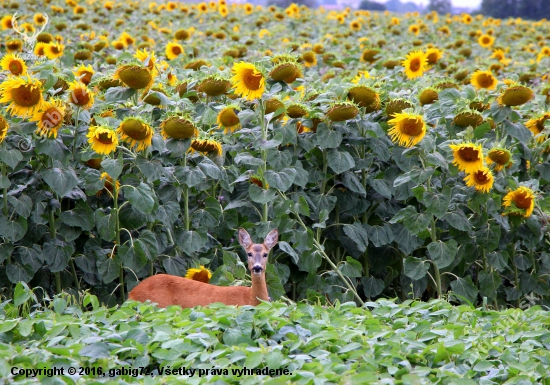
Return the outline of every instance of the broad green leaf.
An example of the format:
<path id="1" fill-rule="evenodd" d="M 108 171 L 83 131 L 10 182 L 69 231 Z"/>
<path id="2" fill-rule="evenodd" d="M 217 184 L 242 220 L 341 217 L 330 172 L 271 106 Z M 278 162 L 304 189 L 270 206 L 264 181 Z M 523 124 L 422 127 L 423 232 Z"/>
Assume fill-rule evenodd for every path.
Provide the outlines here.
<path id="1" fill-rule="evenodd" d="M 58 239 L 54 239 L 45 243 L 43 247 L 44 260 L 51 272 L 60 272 L 64 270 L 68 265 L 69 260 L 73 253 L 74 249 L 71 245 Z"/>
<path id="2" fill-rule="evenodd" d="M 375 225 L 368 227 L 368 237 L 372 244 L 376 247 L 380 247 L 390 243 L 394 240 L 394 236 L 391 228 L 387 223 L 382 226 Z"/>
<path id="3" fill-rule="evenodd" d="M 344 276 L 355 278 L 360 277 L 362 276 L 362 272 L 363 268 L 360 262 L 349 256 L 347 256 L 345 261 L 338 265 L 338 268 Z"/>
<path id="4" fill-rule="evenodd" d="M 462 211 L 451 211 L 453 212 L 448 212 L 443 215 L 442 219 L 444 220 L 451 226 L 458 230 L 467 231 L 472 229 L 472 225 L 471 223 Z"/>
<path id="5" fill-rule="evenodd" d="M 366 297 L 375 297 L 381 294 L 385 287 L 384 281 L 380 279 L 370 276 L 369 278 L 365 277 L 361 278 L 361 282 L 363 286 L 363 291 Z"/>
<path id="6" fill-rule="evenodd" d="M 124 165 L 122 156 L 121 152 L 118 157 L 118 158 L 114 159 L 106 158 L 102 160 L 101 165 L 107 173 L 113 180 L 117 180 L 121 174 L 123 170 Z"/>
<path id="7" fill-rule="evenodd" d="M 384 197 L 388 199 L 392 199 L 392 193 L 390 188 L 388 187 L 387 182 L 382 179 L 368 179 L 368 184 L 377 192 Z"/>
<path id="8" fill-rule="evenodd" d="M 502 279 L 497 271 L 487 272 L 482 269 L 479 273 L 479 288 L 482 295 L 487 297 L 492 301 L 498 294 L 497 290 L 502 283 Z"/>
<path id="9" fill-rule="evenodd" d="M 44 180 L 53 191 L 61 197 L 63 197 L 71 191 L 75 187 L 78 185 L 78 180 L 75 173 L 73 169 L 63 169 L 55 167 L 55 168 L 50 169 L 43 171 L 42 175 Z"/>
<path id="10" fill-rule="evenodd" d="M 355 163 L 352 157 L 348 152 L 344 151 L 340 151 L 336 149 L 330 149 L 327 153 L 327 161 L 330 168 L 337 174 L 341 174 L 355 166 Z"/>
<path id="11" fill-rule="evenodd" d="M 300 258 L 298 254 L 287 242 L 281 241 L 278 244 L 279 249 L 292 257 L 294 264 L 298 264 Z"/>
<path id="12" fill-rule="evenodd" d="M 95 213 L 95 221 L 97 230 L 102 239 L 106 241 L 110 241 L 114 239 L 116 234 L 116 220 L 114 214 L 104 214 L 102 210 L 98 209 Z"/>
<path id="13" fill-rule="evenodd" d="M 350 190 L 363 196 L 366 196 L 366 192 L 365 188 L 361 183 L 355 174 L 351 172 L 347 172 L 342 175 L 342 181 L 345 186 Z"/>
<path id="14" fill-rule="evenodd" d="M 15 149 L 13 149 L 9 150 L 5 148 L 1 148 L 0 151 L 0 161 L 8 165 L 11 169 L 15 169 L 15 168 L 19 162 L 23 159 L 23 155 L 22 154 L 19 150 Z"/>
<path id="15" fill-rule="evenodd" d="M 221 176 L 220 168 L 213 162 L 209 159 L 205 158 L 198 164 L 198 168 L 207 176 L 213 179 L 219 179 Z"/>
<path id="16" fill-rule="evenodd" d="M 191 255 L 197 252 L 204 246 L 204 242 L 202 238 L 198 232 L 194 231 L 184 231 L 176 240 L 176 242 L 183 252 L 187 255 Z"/>
<path id="17" fill-rule="evenodd" d="M 29 217 L 31 213 L 33 203 L 31 198 L 24 194 L 21 194 L 18 198 L 12 195 L 8 195 L 8 201 L 19 215 L 25 218 Z"/>
<path id="18" fill-rule="evenodd" d="M 89 231 L 93 228 L 94 224 L 94 214 L 90 206 L 86 202 L 82 201 L 78 201 L 75 208 L 71 210 L 64 211 L 58 216 L 61 221 L 69 226 L 75 226 L 80 228 L 85 231 Z"/>
<path id="19" fill-rule="evenodd" d="M 264 189 L 254 184 L 250 184 L 249 189 L 250 199 L 254 202 L 262 204 L 269 203 L 275 198 L 276 194 L 276 190 L 270 188 L 268 189 Z"/>
<path id="20" fill-rule="evenodd" d="M 427 208 L 429 213 L 433 214 L 437 219 L 442 219 L 449 207 L 450 202 L 451 198 L 451 191 L 449 187 L 445 186 L 440 193 L 429 191 L 424 192 L 423 201 Z"/>
<path id="21" fill-rule="evenodd" d="M 17 264 L 6 264 L 6 274 L 10 282 L 14 284 L 21 282 L 29 282 L 33 275 L 31 270 L 30 272 L 30 267 L 22 266 L 16 263 Z"/>
<path id="22" fill-rule="evenodd" d="M 27 231 L 28 226 L 27 221 L 24 217 L 20 216 L 15 220 L 11 220 L 0 213 L 0 236 L 5 238 L 11 242 L 16 242 L 23 238 Z"/>
<path id="23" fill-rule="evenodd" d="M 346 223 L 343 227 L 344 233 L 355 243 L 360 252 L 364 252 L 366 250 L 368 243 L 368 233 L 359 222 L 355 222 L 355 223 L 351 225 Z"/>
<path id="24" fill-rule="evenodd" d="M 428 245 L 427 250 L 430 257 L 434 262 L 439 269 L 442 269 L 450 265 L 453 261 L 457 253 L 457 242 L 452 239 L 445 242 L 439 240 L 435 242 L 432 242 Z"/>
<path id="25" fill-rule="evenodd" d="M 318 129 L 315 136 L 316 144 L 320 147 L 324 149 L 334 149 L 339 147 L 342 140 L 342 135 L 339 131 L 331 129 L 326 125 L 319 125 Z"/>
<path id="26" fill-rule="evenodd" d="M 269 186 L 280 190 L 284 192 L 290 188 L 293 183 L 296 176 L 296 172 L 291 168 L 286 168 L 278 172 L 276 172 L 269 170 L 265 172 L 264 176 Z"/>
<path id="27" fill-rule="evenodd" d="M 154 207 L 155 203 L 155 196 L 154 192 L 148 184 L 141 182 L 138 187 L 130 186 L 124 186 L 123 189 L 125 198 L 127 198 L 134 207 L 136 209 L 146 213 L 151 213 Z"/>
<path id="28" fill-rule="evenodd" d="M 419 280 L 425 276 L 429 269 L 429 262 L 420 260 L 422 259 L 412 257 L 407 257 L 404 262 L 404 274 L 413 280 Z"/>
<path id="29" fill-rule="evenodd" d="M 24 303 L 26 302 L 34 296 L 33 292 L 25 282 L 18 282 L 15 287 L 14 294 L 14 298 L 13 296 L 15 306 L 19 306 Z"/>
<path id="30" fill-rule="evenodd" d="M 94 358 L 96 359 L 101 358 L 107 358 L 111 357 L 111 353 L 109 348 L 107 344 L 102 342 L 97 342 L 90 345 L 84 346 L 78 353 L 79 356 Z"/>
<path id="31" fill-rule="evenodd" d="M 118 278 L 121 266 L 117 256 L 117 259 L 113 258 L 109 258 L 108 256 L 102 256 L 103 258 L 97 261 L 98 273 L 102 281 L 106 284 L 111 282 Z"/>

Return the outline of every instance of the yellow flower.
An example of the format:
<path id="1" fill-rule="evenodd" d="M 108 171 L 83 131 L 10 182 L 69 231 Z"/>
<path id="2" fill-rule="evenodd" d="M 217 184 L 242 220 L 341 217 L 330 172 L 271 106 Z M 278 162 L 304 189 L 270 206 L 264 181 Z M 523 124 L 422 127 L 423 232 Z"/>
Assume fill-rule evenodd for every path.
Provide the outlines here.
<path id="1" fill-rule="evenodd" d="M 12 75 L 19 76 L 26 75 L 27 67 L 24 60 L 18 55 L 10 53 L 4 56 L 0 62 L 0 66 L 3 70 L 10 71 Z"/>
<path id="2" fill-rule="evenodd" d="M 85 109 L 89 109 L 93 106 L 94 102 L 94 97 L 92 92 L 88 89 L 86 85 L 79 81 L 74 81 L 69 84 L 69 90 L 68 101 L 78 107 Z"/>
<path id="3" fill-rule="evenodd" d="M 183 46 L 178 43 L 170 42 L 169 42 L 166 47 L 165 52 L 166 57 L 169 61 L 176 58 L 180 55 L 184 53 L 184 51 Z"/>
<path id="4" fill-rule="evenodd" d="M 497 147 L 490 149 L 488 155 L 485 159 L 488 165 L 495 164 L 494 170 L 497 172 L 501 170 L 511 164 L 511 159 L 512 155 L 509 150 L 501 147 Z"/>
<path id="5" fill-rule="evenodd" d="M 40 80 L 29 76 L 25 77 L 16 77 L 10 76 L 0 84 L 0 103 L 11 103 L 6 109 L 13 115 L 21 117 L 29 117 L 33 115 L 35 111 L 43 107 L 44 101 L 42 94 L 42 84 Z"/>
<path id="6" fill-rule="evenodd" d="M 206 283 L 210 283 L 209 282 L 212 276 L 212 274 L 209 269 L 205 268 L 202 264 L 199 268 L 189 268 L 186 273 L 185 278 L 189 279 Z"/>
<path id="7" fill-rule="evenodd" d="M 87 86 L 91 81 L 92 76 L 96 73 L 95 72 L 90 64 L 86 66 L 82 64 L 73 72 L 74 74 L 76 79 L 81 81 L 83 84 Z"/>
<path id="8" fill-rule="evenodd" d="M 131 147 L 135 147 L 137 151 L 140 151 L 149 148 L 152 144 L 152 140 L 154 132 L 148 124 L 138 117 L 133 117 L 127 116 L 120 124 L 116 132 L 122 140 L 128 143 Z"/>
<path id="9" fill-rule="evenodd" d="M 493 75 L 491 71 L 486 71 L 478 70 L 471 75 L 471 84 L 478 89 L 482 89 L 492 90 L 496 88 L 498 81 Z"/>
<path id="10" fill-rule="evenodd" d="M 59 43 L 49 43 L 44 46 L 44 54 L 48 59 L 53 60 L 62 56 L 64 52 L 64 45 Z"/>
<path id="11" fill-rule="evenodd" d="M 9 127 L 9 125 L 7 121 L 4 117 L 5 116 L 0 115 L 0 143 L 2 143 L 7 135 Z"/>
<path id="12" fill-rule="evenodd" d="M 155 66 L 156 62 L 156 60 L 154 52 L 148 52 L 146 48 L 142 49 L 144 50 L 137 50 L 135 54 L 134 55 L 135 58 L 142 62 L 145 66 L 151 70 L 153 70 Z"/>
<path id="13" fill-rule="evenodd" d="M 65 116 L 65 111 L 66 107 L 62 101 L 55 99 L 45 102 L 42 108 L 36 112 L 30 120 L 36 122 L 37 125 L 36 134 L 43 137 L 56 138 L 59 129 L 63 124 Z"/>
<path id="14" fill-rule="evenodd" d="M 483 167 L 483 157 L 482 146 L 471 143 L 463 143 L 456 145 L 449 145 L 453 152 L 453 156 L 454 158 L 453 163 L 458 167 L 460 171 L 463 171 L 467 173 L 471 173 L 476 171 Z"/>
<path id="15" fill-rule="evenodd" d="M 211 139 L 192 139 L 190 151 L 197 151 L 206 154 L 210 154 L 212 153 L 221 156 L 223 152 L 222 145 L 218 141 Z"/>
<path id="16" fill-rule="evenodd" d="M 515 190 L 508 192 L 506 196 L 503 199 L 503 205 L 506 209 L 503 215 L 519 215 L 528 218 L 532 213 L 534 209 L 535 203 L 535 197 L 534 192 L 530 189 L 524 186 L 521 186 Z"/>
<path id="17" fill-rule="evenodd" d="M 231 79 L 236 94 L 248 100 L 253 100 L 261 97 L 265 90 L 265 80 L 264 76 L 253 64 L 242 61 L 234 64 L 232 69 L 233 75 Z"/>
<path id="18" fill-rule="evenodd" d="M 488 193 L 491 189 L 494 183 L 494 177 L 491 171 L 488 167 L 483 166 L 479 169 L 473 172 L 467 174 L 465 178 L 466 185 L 470 187 L 474 187 L 479 192 L 484 193 Z"/>
<path id="19" fill-rule="evenodd" d="M 429 64 L 434 64 L 438 62 L 441 58 L 443 55 L 443 51 L 442 51 L 437 48 L 430 48 L 426 51 L 425 55 Z"/>
<path id="20" fill-rule="evenodd" d="M 415 36 L 419 35 L 420 31 L 420 27 L 418 25 L 414 24 L 411 24 L 408 29 L 410 33 L 414 34 Z"/>
<path id="21" fill-rule="evenodd" d="M 405 59 L 402 63 L 405 69 L 405 73 L 408 78 L 411 79 L 422 76 L 427 66 L 428 60 L 424 53 L 421 51 L 415 51 L 408 54 Z"/>
<path id="22" fill-rule="evenodd" d="M 150 88 L 154 81 L 154 75 L 149 68 L 136 65 L 123 65 L 117 69 L 114 75 L 114 79 L 118 79 L 128 87 L 136 90 L 141 89 L 146 89 Z"/>
<path id="23" fill-rule="evenodd" d="M 534 98 L 534 92 L 529 88 L 525 86 L 519 85 L 515 85 L 505 89 L 497 99 L 497 100 L 500 105 L 510 106 L 510 107 L 522 105 Z"/>
<path id="24" fill-rule="evenodd" d="M 191 120 L 185 117 L 175 116 L 171 116 L 163 121 L 160 126 L 162 136 L 166 139 L 173 139 L 180 140 L 187 139 L 198 136 L 198 130 L 194 124 Z"/>
<path id="25" fill-rule="evenodd" d="M 545 113 L 535 118 L 529 119 L 525 124 L 526 128 L 527 128 L 532 132 L 534 136 L 538 136 L 537 141 L 539 144 L 545 141 L 547 135 L 540 135 L 545 128 L 545 122 L 550 119 L 550 113 Z"/>
<path id="26" fill-rule="evenodd" d="M 392 119 L 387 122 L 391 127 L 388 132 L 393 142 L 405 147 L 411 147 L 420 142 L 425 135 L 427 130 L 425 122 L 423 120 L 422 116 L 405 112 L 401 113 L 395 113 Z"/>
<path id="27" fill-rule="evenodd" d="M 218 113 L 217 118 L 217 123 L 220 128 L 224 128 L 224 133 L 233 132 L 241 127 L 240 120 L 236 113 L 234 108 L 232 106 L 228 106 L 223 109 Z"/>
<path id="28" fill-rule="evenodd" d="M 307 51 L 302 54 L 302 58 L 304 62 L 303 64 L 308 68 L 313 66 L 317 64 L 317 59 L 316 55 L 314 51 Z"/>
<path id="29" fill-rule="evenodd" d="M 2 30 L 10 30 L 13 28 L 12 17 L 11 15 L 5 15 L 0 19 L 0 23 Z"/>
<path id="30" fill-rule="evenodd" d="M 41 56 L 45 56 L 45 50 L 48 43 L 38 42 L 35 46 L 33 51 L 34 55 L 41 57 Z"/>
<path id="31" fill-rule="evenodd" d="M 115 151 L 118 144 L 118 139 L 115 131 L 109 128 L 101 126 L 90 126 L 88 134 L 87 133 L 88 142 L 96 153 L 101 154 L 107 155 Z"/>
<path id="32" fill-rule="evenodd" d="M 485 34 L 484 34 L 479 37 L 478 42 L 481 46 L 485 48 L 489 48 L 493 45 L 495 38 L 492 36 Z"/>

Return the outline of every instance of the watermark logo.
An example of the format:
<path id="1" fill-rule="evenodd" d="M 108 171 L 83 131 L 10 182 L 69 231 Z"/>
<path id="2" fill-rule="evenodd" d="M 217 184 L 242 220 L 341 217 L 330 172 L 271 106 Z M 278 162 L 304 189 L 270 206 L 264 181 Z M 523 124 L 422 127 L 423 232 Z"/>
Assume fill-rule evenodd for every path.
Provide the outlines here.
<path id="1" fill-rule="evenodd" d="M 43 15 L 45 20 L 44 23 L 31 34 L 27 34 L 27 31 L 21 29 L 18 22 L 18 15 L 16 11 L 12 17 L 12 27 L 15 32 L 20 35 L 24 43 L 25 49 L 28 52 L 23 52 L 21 56 L 25 60 L 40 61 L 44 59 L 34 54 L 34 49 L 36 42 L 37 37 L 45 28 L 49 21 L 49 17 L 45 14 Z"/>

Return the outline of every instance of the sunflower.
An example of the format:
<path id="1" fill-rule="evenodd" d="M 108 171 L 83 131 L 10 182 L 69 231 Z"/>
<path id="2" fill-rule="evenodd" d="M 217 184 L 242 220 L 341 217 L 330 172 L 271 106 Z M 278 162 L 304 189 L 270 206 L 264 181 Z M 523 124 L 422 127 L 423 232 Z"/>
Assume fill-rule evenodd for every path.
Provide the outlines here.
<path id="1" fill-rule="evenodd" d="M 350 22 L 350 29 L 354 31 L 360 31 L 361 29 L 361 22 L 358 20 L 354 20 Z"/>
<path id="2" fill-rule="evenodd" d="M 421 91 L 418 97 L 419 101 L 422 106 L 425 105 L 432 104 L 439 99 L 439 95 L 437 90 L 431 87 L 428 87 Z"/>
<path id="3" fill-rule="evenodd" d="M 529 88 L 525 86 L 519 85 L 513 85 L 513 86 L 506 88 L 497 99 L 498 103 L 501 105 L 510 106 L 510 107 L 522 105 L 530 101 L 535 96 L 533 91 Z"/>
<path id="4" fill-rule="evenodd" d="M 309 68 L 316 65 L 317 63 L 317 57 L 314 51 L 307 51 L 303 53 L 301 57 L 303 61 L 304 66 L 308 68 Z"/>
<path id="5" fill-rule="evenodd" d="M 83 84 L 87 86 L 91 82 L 91 78 L 95 73 L 91 65 L 86 66 L 82 64 L 74 71 L 73 72 L 74 74 L 76 79 L 81 81 Z"/>
<path id="6" fill-rule="evenodd" d="M 3 70 L 10 71 L 12 75 L 19 76 L 26 75 L 27 67 L 24 60 L 18 55 L 11 53 L 5 55 L 0 61 L 0 66 Z"/>
<path id="7" fill-rule="evenodd" d="M 56 138 L 59 129 L 63 125 L 66 114 L 66 108 L 63 102 L 57 99 L 54 99 L 44 102 L 43 107 L 35 113 L 30 120 L 36 122 L 37 126 L 35 133 L 41 137 Z"/>
<path id="8" fill-rule="evenodd" d="M 349 120 L 354 118 L 360 112 L 356 105 L 352 102 L 338 102 L 333 104 L 326 113 L 327 117 L 331 120 L 337 122 Z"/>
<path id="9" fill-rule="evenodd" d="M 425 135 L 427 130 L 426 125 L 421 115 L 416 115 L 405 112 L 403 113 L 395 113 L 392 119 L 387 121 L 391 127 L 388 132 L 393 142 L 405 147 L 411 147 L 420 142 Z"/>
<path id="10" fill-rule="evenodd" d="M 422 76 L 427 66 L 428 60 L 424 53 L 421 51 L 413 51 L 408 54 L 405 60 L 401 62 L 405 69 L 405 73 L 408 78 L 411 79 Z"/>
<path id="11" fill-rule="evenodd" d="M 231 82 L 228 80 L 223 78 L 216 75 L 211 75 L 206 78 L 198 85 L 197 89 L 199 92 L 203 92 L 207 95 L 212 97 L 222 95 L 228 92 L 231 87 Z"/>
<path id="12" fill-rule="evenodd" d="M 166 57 L 169 61 L 170 60 L 177 58 L 178 56 L 183 54 L 184 52 L 183 46 L 179 43 L 169 42 L 166 47 L 165 52 Z"/>
<path id="13" fill-rule="evenodd" d="M 6 109 L 13 115 L 21 117 L 29 117 L 33 115 L 35 111 L 43 107 L 44 101 L 42 94 L 42 84 L 40 80 L 29 76 L 25 77 L 16 77 L 10 76 L 0 84 L 0 103 L 11 103 Z"/>
<path id="14" fill-rule="evenodd" d="M 7 135 L 9 127 L 9 125 L 7 121 L 4 117 L 5 116 L 0 115 L 0 143 L 2 143 Z"/>
<path id="15" fill-rule="evenodd" d="M 38 56 L 39 57 L 45 56 L 45 49 L 48 44 L 48 43 L 37 42 L 35 46 L 33 51 L 34 55 Z"/>
<path id="16" fill-rule="evenodd" d="M 371 64 L 377 61 L 379 57 L 377 57 L 380 52 L 380 50 L 376 48 L 367 48 L 361 52 L 360 61 L 363 62 L 371 63 Z"/>
<path id="17" fill-rule="evenodd" d="M 466 110 L 458 113 L 453 119 L 453 123 L 460 127 L 466 127 L 470 126 L 475 128 L 482 124 L 483 120 L 483 115 L 475 110 Z"/>
<path id="18" fill-rule="evenodd" d="M 546 140 L 546 135 L 540 135 L 545 128 L 545 122 L 550 119 L 550 113 L 545 113 L 535 118 L 529 119 L 525 124 L 526 128 L 528 128 L 533 134 L 536 138 L 538 135 L 537 142 L 541 143 Z"/>
<path id="19" fill-rule="evenodd" d="M 68 101 L 78 107 L 84 109 L 90 109 L 94 103 L 94 97 L 92 92 L 88 89 L 86 85 L 79 81 L 74 81 L 69 84 L 69 88 Z"/>
<path id="20" fill-rule="evenodd" d="M 254 64 L 241 61 L 233 65 L 232 71 L 234 75 L 231 79 L 236 94 L 248 100 L 253 100 L 261 97 L 265 90 L 265 76 L 260 72 L 258 70 Z"/>
<path id="21" fill-rule="evenodd" d="M 115 151 L 118 144 L 118 138 L 115 131 L 107 127 L 101 126 L 90 126 L 88 134 L 87 133 L 88 142 L 96 153 L 101 154 L 107 155 Z"/>
<path id="22" fill-rule="evenodd" d="M 155 67 L 156 61 L 155 55 L 154 52 L 148 52 L 146 48 L 145 48 L 141 50 L 137 50 L 134 56 L 137 59 L 141 62 L 148 68 L 153 71 Z"/>
<path id="23" fill-rule="evenodd" d="M 19 52 L 21 52 L 23 47 L 23 43 L 21 40 L 17 39 L 12 39 L 6 42 L 6 48 L 8 53 Z"/>
<path id="24" fill-rule="evenodd" d="M 467 174 L 464 180 L 467 186 L 471 187 L 475 187 L 478 192 L 485 193 L 489 192 L 493 186 L 494 182 L 494 177 L 491 171 L 488 167 L 484 166 L 479 169 L 473 172 Z"/>
<path id="25" fill-rule="evenodd" d="M 283 81 L 290 84 L 296 79 L 301 72 L 297 64 L 293 61 L 284 61 L 277 64 L 271 71 L 269 75 L 271 78 L 277 81 Z"/>
<path id="26" fill-rule="evenodd" d="M 426 51 L 425 55 L 429 64 L 435 64 L 441 59 L 443 55 L 443 51 L 439 50 L 440 49 L 433 47 L 435 48 L 430 48 Z"/>
<path id="27" fill-rule="evenodd" d="M 414 106 L 411 102 L 405 99 L 401 98 L 395 98 L 397 99 L 392 99 L 387 102 L 385 106 L 385 112 L 388 117 L 394 117 L 396 113 L 400 113 L 405 109 L 409 108 L 413 108 Z"/>
<path id="28" fill-rule="evenodd" d="M 193 139 L 191 142 L 191 146 L 190 150 L 194 152 L 195 151 L 200 152 L 206 154 L 214 154 L 220 156 L 222 155 L 223 151 L 221 143 L 213 139 Z"/>
<path id="29" fill-rule="evenodd" d="M 217 118 L 217 123 L 220 128 L 224 128 L 224 133 L 233 132 L 241 127 L 240 118 L 237 116 L 235 108 L 232 106 L 227 106 L 218 113 Z"/>
<path id="30" fill-rule="evenodd" d="M 5 15 L 0 19 L 0 23 L 2 30 L 11 30 L 13 27 L 13 23 L 12 16 L 10 15 Z"/>
<path id="31" fill-rule="evenodd" d="M 524 186 L 521 186 L 515 190 L 508 192 L 506 196 L 503 199 L 503 205 L 506 209 L 503 215 L 519 215 L 528 218 L 532 213 L 534 209 L 535 203 L 535 196 L 533 191 L 529 188 Z"/>
<path id="32" fill-rule="evenodd" d="M 482 146 L 471 143 L 463 143 L 456 145 L 449 145 L 453 152 L 454 159 L 453 162 L 459 169 L 461 171 L 468 173 L 474 172 L 478 170 L 483 167 L 483 157 Z"/>
<path id="33" fill-rule="evenodd" d="M 101 195 L 103 191 L 107 190 L 111 193 L 113 193 L 114 185 L 114 179 L 106 172 L 102 172 L 99 179 L 104 181 L 104 188 L 96 193 L 96 197 Z M 117 179 L 116 183 L 117 191 L 120 189 L 120 183 Z"/>
<path id="34" fill-rule="evenodd" d="M 408 31 L 416 36 L 418 36 L 420 32 L 420 27 L 418 25 L 414 24 L 413 24 L 409 26 Z"/>
<path id="35" fill-rule="evenodd" d="M 148 124 L 139 117 L 135 117 L 127 116 L 120 124 L 116 131 L 120 138 L 138 151 L 144 150 L 148 148 L 152 145 L 152 140 L 154 132 Z"/>
<path id="36" fill-rule="evenodd" d="M 209 269 L 205 268 L 202 264 L 199 268 L 189 268 L 186 273 L 185 278 L 189 279 L 206 283 L 210 283 L 209 282 L 212 276 L 212 274 Z"/>
<path id="37" fill-rule="evenodd" d="M 146 89 L 150 88 L 154 81 L 154 77 L 152 71 L 148 67 L 144 67 L 136 65 L 123 65 L 117 69 L 113 77 L 121 81 L 128 87 L 136 90 L 141 89 Z"/>
<path id="38" fill-rule="evenodd" d="M 373 89 L 369 87 L 361 85 L 360 85 L 349 88 L 347 97 L 359 106 L 362 107 L 366 107 L 366 112 L 368 113 L 376 111 L 380 109 L 380 97 L 378 93 Z"/>
<path id="39" fill-rule="evenodd" d="M 506 59 L 504 50 L 499 48 L 494 50 L 491 56 L 491 58 L 497 59 L 498 61 L 502 62 Z"/>
<path id="40" fill-rule="evenodd" d="M 491 71 L 486 71 L 478 70 L 472 74 L 470 81 L 472 85 L 478 89 L 483 89 L 492 90 L 496 88 L 498 81 L 494 76 Z"/>
<path id="41" fill-rule="evenodd" d="M 173 139 L 180 140 L 192 138 L 198 136 L 199 133 L 198 130 L 194 124 L 189 118 L 182 116 L 171 116 L 166 119 L 160 124 L 161 132 L 162 136 L 166 139 Z"/>
<path id="42" fill-rule="evenodd" d="M 510 165 L 512 162 L 511 160 L 512 156 L 511 152 L 507 149 L 500 147 L 496 147 L 489 150 L 488 155 L 485 159 L 488 165 L 495 164 L 494 170 L 497 172 Z"/>
<path id="43" fill-rule="evenodd" d="M 64 45 L 59 43 L 49 43 L 44 46 L 44 54 L 48 59 L 53 60 L 62 56 L 64 52 Z"/>
<path id="44" fill-rule="evenodd" d="M 479 37 L 478 42 L 483 48 L 490 48 L 493 44 L 495 40 L 496 39 L 492 36 L 485 34 L 484 34 Z"/>

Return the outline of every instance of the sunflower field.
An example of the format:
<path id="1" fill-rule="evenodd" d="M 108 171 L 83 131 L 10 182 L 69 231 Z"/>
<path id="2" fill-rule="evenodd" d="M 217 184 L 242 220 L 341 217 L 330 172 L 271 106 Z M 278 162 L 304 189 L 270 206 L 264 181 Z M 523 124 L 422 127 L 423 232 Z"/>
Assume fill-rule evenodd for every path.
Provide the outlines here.
<path id="1" fill-rule="evenodd" d="M 211 282 L 220 285 L 249 284 L 235 230 L 243 226 L 258 243 L 271 230 L 278 227 L 281 240 L 269 260 L 267 275 L 271 298 L 325 304 L 353 301 L 360 305 L 377 298 L 419 299 L 446 298 L 453 303 L 481 304 L 497 309 L 550 304 L 550 196 L 550 142 L 548 124 L 550 120 L 550 22 L 462 15 L 370 13 L 366 11 L 310 9 L 293 4 L 286 9 L 220 2 L 201 3 L 77 0 L 1 1 L 0 64 L 0 269 L 1 297 L 13 298 L 15 285 L 24 282 L 42 297 L 88 290 L 109 306 L 121 304 L 138 281 L 160 272 L 181 276 L 189 269 L 205 265 L 214 272 Z"/>

